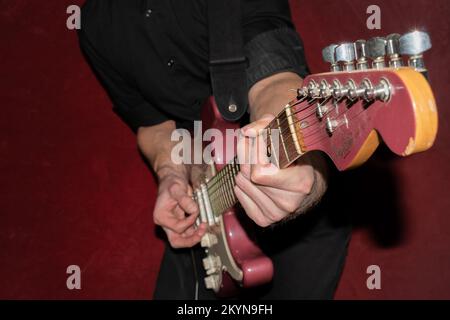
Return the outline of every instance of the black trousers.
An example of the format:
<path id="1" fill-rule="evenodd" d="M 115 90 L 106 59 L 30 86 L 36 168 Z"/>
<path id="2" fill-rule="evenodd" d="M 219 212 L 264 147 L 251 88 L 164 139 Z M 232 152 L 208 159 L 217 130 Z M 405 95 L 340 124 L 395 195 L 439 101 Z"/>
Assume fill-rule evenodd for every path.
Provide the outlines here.
<path id="1" fill-rule="evenodd" d="M 273 280 L 270 284 L 252 289 L 244 289 L 240 298 L 265 299 L 332 299 L 342 271 L 346 255 L 351 232 L 350 222 L 340 213 L 327 209 L 325 205 L 321 205 L 314 210 L 286 223 L 257 231 L 258 243 L 265 253 L 273 260 L 275 272 Z M 202 300 L 211 299 L 217 299 L 213 292 L 205 288 L 203 281 L 205 275 L 202 267 L 203 249 L 199 247 L 192 249 L 173 249 L 167 244 L 161 266 L 153 299 L 195 299 L 195 271 L 199 278 L 199 285 L 198 298 Z M 195 269 L 192 259 L 193 254 L 195 261 Z"/>

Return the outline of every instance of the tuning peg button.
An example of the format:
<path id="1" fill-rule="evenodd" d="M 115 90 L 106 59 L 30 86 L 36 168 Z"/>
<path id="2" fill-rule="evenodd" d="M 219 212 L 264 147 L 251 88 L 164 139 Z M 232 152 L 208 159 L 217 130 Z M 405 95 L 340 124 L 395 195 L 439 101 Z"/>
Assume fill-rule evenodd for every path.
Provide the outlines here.
<path id="1" fill-rule="evenodd" d="M 420 55 L 432 48 L 431 40 L 428 33 L 420 31 L 414 31 L 401 36 L 399 40 L 399 44 L 400 54 L 412 56 L 416 55 Z"/>
<path id="2" fill-rule="evenodd" d="M 340 71 L 340 68 L 336 61 L 335 50 L 337 46 L 336 44 L 332 44 L 323 49 L 322 52 L 323 60 L 331 64 L 331 71 L 336 72 L 336 71 Z"/>
<path id="3" fill-rule="evenodd" d="M 420 31 L 414 31 L 404 35 L 400 37 L 399 42 L 400 54 L 410 56 L 408 63 L 410 66 L 423 73 L 426 75 L 427 70 L 426 69 L 423 58 L 423 53 L 427 51 L 432 47 L 431 40 L 427 32 Z"/>
<path id="4" fill-rule="evenodd" d="M 346 71 L 351 71 L 355 69 L 354 63 L 355 59 L 355 52 L 353 43 L 343 43 L 336 47 L 335 52 L 336 61 L 339 63 L 343 63 L 344 69 Z"/>
<path id="5" fill-rule="evenodd" d="M 385 58 L 384 58 L 386 54 L 386 44 L 387 42 L 385 38 L 380 37 L 376 37 L 367 41 L 367 45 L 368 53 L 369 57 L 373 60 L 372 65 L 374 69 L 380 69 L 385 67 Z"/>

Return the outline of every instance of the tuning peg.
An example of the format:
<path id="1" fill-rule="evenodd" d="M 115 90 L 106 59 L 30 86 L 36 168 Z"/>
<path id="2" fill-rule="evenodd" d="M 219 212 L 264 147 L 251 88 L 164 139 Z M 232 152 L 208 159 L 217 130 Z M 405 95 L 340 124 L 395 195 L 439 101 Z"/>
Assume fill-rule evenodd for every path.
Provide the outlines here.
<path id="1" fill-rule="evenodd" d="M 335 50 L 337 46 L 336 44 L 332 44 L 325 48 L 324 48 L 322 52 L 323 60 L 331 64 L 331 71 L 333 72 L 342 71 L 337 63 L 335 54 Z"/>
<path id="2" fill-rule="evenodd" d="M 366 41 L 364 40 L 357 40 L 354 44 L 355 57 L 357 61 L 356 66 L 358 70 L 365 70 L 369 68 L 367 58 L 367 56 L 368 58 Z"/>
<path id="3" fill-rule="evenodd" d="M 389 66 L 393 68 L 398 68 L 402 66 L 403 65 L 402 60 L 400 54 L 400 35 L 395 33 L 388 36 L 386 38 L 387 43 L 386 44 L 386 52 L 389 58 Z"/>
<path id="4" fill-rule="evenodd" d="M 344 68 L 342 69 L 346 71 L 351 71 L 355 69 L 354 63 L 355 59 L 355 52 L 353 43 L 343 43 L 336 47 L 335 52 L 336 63 L 343 63 Z"/>
<path id="5" fill-rule="evenodd" d="M 421 72 L 425 73 L 426 69 L 423 58 L 423 53 L 430 49 L 432 47 L 431 40 L 427 32 L 419 31 L 414 31 L 404 35 L 400 37 L 399 42 L 400 54 L 410 56 L 408 63 L 410 66 Z"/>
<path id="6" fill-rule="evenodd" d="M 380 69 L 385 67 L 385 58 L 384 58 L 386 54 L 386 44 L 387 42 L 385 38 L 380 37 L 376 37 L 367 41 L 367 45 L 368 53 L 369 57 L 373 60 L 372 65 L 374 69 Z"/>

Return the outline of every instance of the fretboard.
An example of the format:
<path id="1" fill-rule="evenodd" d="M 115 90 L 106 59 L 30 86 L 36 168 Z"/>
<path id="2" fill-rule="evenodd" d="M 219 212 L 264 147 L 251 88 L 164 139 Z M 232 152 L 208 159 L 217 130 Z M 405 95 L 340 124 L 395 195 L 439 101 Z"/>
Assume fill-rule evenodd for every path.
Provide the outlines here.
<path id="1" fill-rule="evenodd" d="M 212 209 L 215 215 L 218 216 L 222 214 L 238 202 L 236 197 L 234 193 L 235 179 L 240 170 L 240 166 L 238 163 L 237 157 L 234 157 L 232 161 L 223 167 L 206 185 L 208 194 Z"/>

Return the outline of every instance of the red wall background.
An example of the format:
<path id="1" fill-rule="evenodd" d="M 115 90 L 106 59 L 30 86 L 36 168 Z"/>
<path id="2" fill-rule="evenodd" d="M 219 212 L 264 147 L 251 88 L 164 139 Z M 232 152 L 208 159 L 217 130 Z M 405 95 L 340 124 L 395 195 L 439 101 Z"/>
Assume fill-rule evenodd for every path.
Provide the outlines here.
<path id="1" fill-rule="evenodd" d="M 162 251 L 162 243 L 156 236 L 151 214 L 154 203 L 155 185 L 152 176 L 138 155 L 133 134 L 110 110 L 110 102 L 83 59 L 78 48 L 76 33 L 66 29 L 66 7 L 72 4 L 82 4 L 81 0 L 48 1 L 0 0 L 0 99 L 2 106 L 0 117 L 0 298 L 54 298 L 58 299 L 137 298 L 147 299 L 151 297 Z M 342 174 L 339 181 L 344 199 L 336 207 L 337 212 L 349 211 L 356 225 L 349 251 L 349 256 L 337 294 L 339 299 L 420 298 L 450 298 L 450 203 L 448 189 L 450 177 L 450 138 L 448 99 L 449 74 L 450 2 L 446 0 L 340 0 L 291 0 L 296 25 L 304 40 L 312 72 L 326 71 L 327 66 L 321 62 L 320 53 L 323 47 L 333 42 L 384 35 L 394 32 L 403 33 L 414 27 L 424 27 L 431 34 L 434 46 L 426 58 L 440 113 L 440 130 L 435 146 L 429 152 L 398 160 L 383 149 L 363 168 Z M 66 287 L 66 267 L 73 263 L 82 267 L 82 290 L 69 291 Z M 382 31 L 371 31 L 366 28 L 366 8 L 372 4 L 380 5 L 382 12 Z M 371 291 L 366 288 L 366 267 L 372 264 L 380 265 L 382 273 L 382 290 Z"/>

